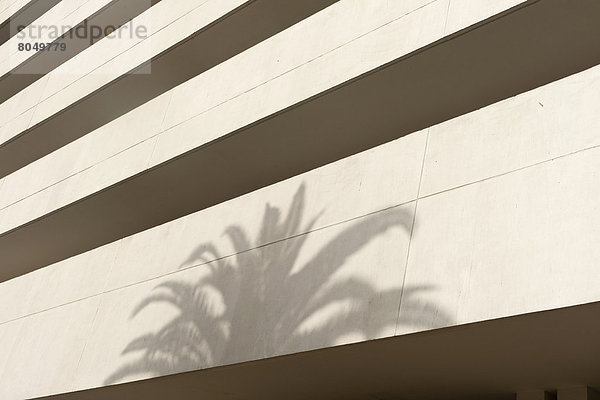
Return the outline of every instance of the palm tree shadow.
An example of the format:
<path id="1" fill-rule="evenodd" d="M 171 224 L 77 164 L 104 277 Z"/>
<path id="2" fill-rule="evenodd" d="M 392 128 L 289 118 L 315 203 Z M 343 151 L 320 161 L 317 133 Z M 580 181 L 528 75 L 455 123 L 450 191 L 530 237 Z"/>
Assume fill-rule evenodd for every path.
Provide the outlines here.
<path id="1" fill-rule="evenodd" d="M 202 265 L 206 272 L 197 282 L 168 281 L 161 284 L 133 310 L 131 317 L 156 304 L 166 303 L 177 308 L 178 315 L 156 332 L 137 337 L 127 345 L 122 354 L 139 353 L 138 358 L 120 367 L 105 380 L 105 384 L 111 384 L 139 374 L 159 376 L 217 365 L 222 365 L 334 345 L 342 338 L 352 335 L 365 339 L 379 338 L 385 329 L 400 323 L 428 325 L 434 319 L 444 325 L 451 324 L 451 319 L 436 305 L 424 304 L 418 300 L 419 294 L 433 287 L 402 288 L 400 281 L 397 287 L 381 291 L 367 280 L 354 276 L 343 278 L 338 275 L 348 260 L 377 237 L 397 227 L 410 232 L 413 216 L 399 207 L 361 218 L 331 239 L 308 260 L 304 262 L 301 254 L 309 237 L 320 233 L 315 227 L 319 214 L 303 225 L 305 188 L 302 184 L 295 194 L 288 213 L 283 220 L 279 208 L 266 205 L 260 231 L 253 243 L 241 226 L 230 226 L 224 231 L 236 251 L 234 256 L 223 256 L 211 242 L 199 245 L 182 265 Z M 402 293 L 403 319 L 398 322 L 397 309 Z"/>

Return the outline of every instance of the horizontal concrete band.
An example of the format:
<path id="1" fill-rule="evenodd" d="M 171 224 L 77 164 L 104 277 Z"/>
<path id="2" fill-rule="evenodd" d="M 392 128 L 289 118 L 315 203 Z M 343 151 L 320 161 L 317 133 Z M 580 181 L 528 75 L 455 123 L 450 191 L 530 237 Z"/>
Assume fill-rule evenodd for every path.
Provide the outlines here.
<path id="1" fill-rule="evenodd" d="M 591 66 L 599 62 L 597 55 L 587 51 L 599 26 L 592 21 L 600 10 L 595 2 L 581 2 L 576 7 L 564 1 L 540 1 L 430 47 L 320 95 L 316 96 L 148 170 L 3 235 L 0 240 L 0 248 L 6 256 L 2 266 L 6 279 L 220 202 L 417 130 Z M 31 244 L 40 250 L 35 255 L 24 250 Z M 64 232 L 61 237 L 48 232 Z M 570 28 L 575 25 L 581 28 L 576 31 Z"/>
<path id="2" fill-rule="evenodd" d="M 12 26 L 27 26 L 37 19 L 61 1 L 62 0 L 32 0 L 27 2 L 19 9 L 15 12 L 9 9 L 5 11 L 0 11 L 0 45 L 3 44 L 16 34 L 15 30 L 11 28 L 11 24 L 16 24 Z M 16 7 L 20 2 L 15 2 Z M 4 20 L 5 16 L 9 17 Z"/>
<path id="3" fill-rule="evenodd" d="M 76 24 L 72 28 L 59 38 L 54 40 L 46 40 L 36 37 L 19 40 L 19 43 L 49 43 L 66 46 L 64 51 L 48 51 L 32 52 L 24 51 L 11 55 L 9 68 L 17 63 L 12 59 L 18 57 L 22 54 L 31 56 L 22 61 L 0 77 L 0 103 L 5 101 L 71 58 L 83 51 L 106 36 L 105 27 L 111 26 L 116 28 L 120 27 L 161 0 L 113 0 L 99 10 L 95 11 L 92 15 L 86 16 L 85 20 Z M 82 29 L 88 26 L 96 26 L 102 29 L 99 35 L 92 37 L 88 36 L 80 38 L 75 35 L 78 29 Z M 17 42 L 10 43 L 10 51 L 16 47 Z M 20 21 L 14 21 L 24 26 Z"/>
<path id="4" fill-rule="evenodd" d="M 231 1 L 220 6 L 211 2 L 206 2 L 210 12 L 214 14 L 215 8 L 225 8 L 225 15 L 220 14 L 216 20 L 209 21 L 199 18 L 200 25 L 187 36 L 173 30 L 167 31 L 169 41 L 163 36 L 158 45 L 150 51 L 152 57 L 142 59 L 139 63 L 116 73 L 109 71 L 98 80 L 93 71 L 89 78 L 90 84 L 83 86 L 83 90 L 76 91 L 71 88 L 67 96 L 63 96 L 58 106 L 50 104 L 36 111 L 32 120 L 23 131 L 10 126 L 14 132 L 4 133 L 3 142 L 0 146 L 0 176 L 4 176 L 98 128 L 168 90 L 209 69 L 332 4 L 338 0 L 314 0 L 298 2 L 284 2 L 272 0 L 254 0 L 250 1 Z M 159 45 L 171 41 L 166 49 Z M 151 70 L 151 74 L 142 73 L 145 68 Z M 204 8 L 197 8 L 196 13 L 204 12 Z M 56 100 L 50 97 L 46 102 L 51 103 Z M 189 25 L 183 32 L 194 26 L 184 20 Z M 121 58 L 128 58 L 126 51 Z M 257 25 L 256 20 L 264 21 Z M 123 63 L 126 67 L 130 62 Z"/>
<path id="5" fill-rule="evenodd" d="M 558 390 L 558 399 L 595 399 L 599 395 L 586 396 L 586 387 L 578 387 L 582 381 L 594 387 L 600 387 L 597 371 L 600 364 L 593 351 L 600 329 L 597 316 L 600 311 L 600 303 L 594 303 L 581 306 L 519 316 L 480 323 L 320 350 L 229 366 L 179 374 L 90 390 L 45 397 L 48 400 L 102 400 L 108 398 L 126 398 L 132 400 L 159 400 L 176 394 L 182 400 L 204 398 L 217 400 L 242 399 L 347 399 L 351 398 L 388 400 L 406 398 L 418 400 L 449 399 L 515 400 L 516 394 L 544 388 Z"/>

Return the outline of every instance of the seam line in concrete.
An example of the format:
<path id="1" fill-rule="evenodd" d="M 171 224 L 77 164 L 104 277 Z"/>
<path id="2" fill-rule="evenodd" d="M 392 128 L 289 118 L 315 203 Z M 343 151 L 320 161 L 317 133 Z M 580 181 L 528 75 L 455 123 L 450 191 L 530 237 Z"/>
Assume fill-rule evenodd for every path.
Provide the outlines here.
<path id="1" fill-rule="evenodd" d="M 79 370 L 80 364 L 86 349 L 89 341 L 92 337 L 92 335 L 95 325 L 96 320 L 99 313 L 100 308 L 102 301 L 101 295 L 98 299 L 98 303 L 93 317 L 89 326 L 88 333 L 85 337 L 83 346 L 75 368 L 74 371 L 76 377 Z M 75 379 L 71 383 L 71 388 L 75 388 Z"/>
<path id="2" fill-rule="evenodd" d="M 94 298 L 94 297 L 98 297 L 96 311 L 92 320 L 90 326 L 88 333 L 85 337 L 83 347 L 75 369 L 73 373 L 77 374 L 84 354 L 95 327 L 96 320 L 102 305 L 103 296 L 107 291 L 107 286 L 111 275 L 117 260 L 118 255 L 121 248 L 123 244 L 123 238 L 116 243 L 116 247 L 112 262 L 107 272 L 103 286 L 102 291 L 98 294 L 89 296 L 80 300 L 73 301 L 71 304 L 76 302 Z M 75 387 L 75 382 L 73 382 L 71 387 L 72 391 Z M 54 309 L 63 305 L 57 305 Z"/>
<path id="3" fill-rule="evenodd" d="M 484 182 L 490 180 L 505 176 L 513 173 L 532 168 L 539 166 L 546 163 L 550 163 L 560 159 L 568 157 L 587 151 L 591 151 L 600 148 L 600 144 L 588 147 L 557 156 L 544 160 L 513 169 L 512 170 L 497 174 L 473 181 L 425 195 L 418 198 L 419 200 L 424 199 L 448 192 L 466 187 Z"/>
<path id="4" fill-rule="evenodd" d="M 109 291 L 108 286 L 111 277 L 114 270 L 114 268 L 117 263 L 117 259 L 124 241 L 126 239 L 121 239 L 117 241 L 119 242 L 114 244 L 116 247 L 112 262 L 109 269 L 108 269 L 102 289 L 100 293 L 105 293 Z"/>
<path id="5" fill-rule="evenodd" d="M 61 21 L 64 20 L 76 12 L 92 0 L 87 0 L 85 1 L 73 10 L 68 14 L 63 17 Z"/>
<path id="6" fill-rule="evenodd" d="M 443 35 L 445 36 L 447 31 L 447 27 L 449 16 L 450 9 L 451 5 L 451 0 L 448 0 L 448 4 L 446 12 L 446 17 L 444 26 Z"/>
<path id="7" fill-rule="evenodd" d="M 146 164 L 145 170 L 151 167 L 151 163 L 158 145 L 158 137 L 153 136 L 152 139 L 154 139 L 154 145 L 152 146 L 152 150 Z M 171 92 L 169 96 L 169 99 L 166 107 L 164 113 L 163 118 L 159 126 L 159 129 L 162 129 L 163 126 L 165 121 L 168 114 L 168 111 L 172 101 L 173 96 L 173 92 Z M 136 146 L 134 145 L 129 148 Z M 106 159 L 107 161 L 110 157 Z"/>
<path id="8" fill-rule="evenodd" d="M 396 323 L 394 332 L 394 336 L 398 335 L 397 334 L 400 322 L 400 314 L 404 291 L 408 269 L 409 258 L 411 245 L 416 221 L 417 210 L 419 198 L 425 163 L 429 141 L 430 128 L 428 128 L 426 134 L 425 146 L 424 147 L 422 162 L 418 186 L 417 191 L 417 196 L 415 200 L 415 204 L 413 212 L 413 218 L 410 231 L 406 257 L 405 262 L 403 278 L 402 277 L 400 296 L 397 309 L 396 316 Z"/>

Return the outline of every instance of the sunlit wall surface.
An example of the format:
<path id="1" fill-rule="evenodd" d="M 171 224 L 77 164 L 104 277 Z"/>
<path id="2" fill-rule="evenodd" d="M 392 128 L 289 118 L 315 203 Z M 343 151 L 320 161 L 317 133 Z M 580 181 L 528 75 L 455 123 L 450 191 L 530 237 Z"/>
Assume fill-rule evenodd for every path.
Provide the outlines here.
<path id="1" fill-rule="evenodd" d="M 80 0 L 0 0 L 0 399 L 163 398 L 166 387 L 173 398 L 240 399 L 262 398 L 365 399 L 500 398 L 578 400 L 597 398 L 598 376 L 596 311 L 576 311 L 600 301 L 600 3 L 592 0 Z M 455 350 L 448 333 L 468 344 L 471 330 L 485 344 L 472 354 L 501 349 L 514 364 L 531 363 L 520 372 L 483 355 L 479 366 L 426 344 L 418 348 L 428 365 L 412 352 L 386 363 L 366 347 L 380 342 L 397 349 L 423 337 Z M 268 365 L 303 366 L 301 353 L 342 365 L 344 358 L 366 366 L 362 373 L 340 369 L 335 385 L 317 379 L 317 373 L 281 375 L 279 385 L 269 383 Z M 560 351 L 578 358 L 571 365 L 527 354 L 532 348 L 544 355 Z M 490 332 L 504 338 L 537 331 L 528 345 L 502 344 Z M 416 377 L 405 383 L 394 378 L 409 365 Z M 557 316 L 549 329 L 538 320 L 538 313 Z M 519 327 L 503 334 L 504 318 Z M 326 352 L 343 344 L 344 357 Z"/>

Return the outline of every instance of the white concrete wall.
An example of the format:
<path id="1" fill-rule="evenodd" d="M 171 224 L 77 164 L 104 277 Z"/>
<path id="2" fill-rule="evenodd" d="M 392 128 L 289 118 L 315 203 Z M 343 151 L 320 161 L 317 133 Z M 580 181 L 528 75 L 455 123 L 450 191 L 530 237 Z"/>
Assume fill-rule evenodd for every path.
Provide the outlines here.
<path id="1" fill-rule="evenodd" d="M 0 284 L 0 399 L 23 399 L 279 355 L 600 300 L 600 287 L 596 286 L 600 231 L 600 139 L 597 113 L 600 67 L 596 67 L 397 140 L 109 244 Z M 520 2 L 478 2 L 452 1 L 377 3 L 356 0 L 341 2 L 144 105 L 92 133 L 0 180 L 0 233 L 13 228 L 190 149 L 424 45 Z M 290 47 L 301 38 L 311 45 Z M 198 127 L 211 126 L 199 136 Z"/>
<path id="2" fill-rule="evenodd" d="M 2 395 L 14 398 L 78 389 L 351 342 L 600 300 L 600 288 L 596 285 L 600 218 L 595 200 L 600 193 L 600 151 L 593 106 L 583 106 L 594 92 L 599 70 L 595 68 L 296 177 L 0 284 L 1 304 L 13 303 L 18 295 L 18 305 L 1 310 L 4 362 Z M 40 356 L 46 361 L 32 372 L 42 374 L 66 362 L 69 380 L 51 375 L 33 385 L 25 385 L 17 378 Z M 30 339 L 31 323 L 43 334 Z M 26 345 L 30 340 L 38 344 L 32 349 Z M 577 90 L 581 97 L 567 96 Z"/>

